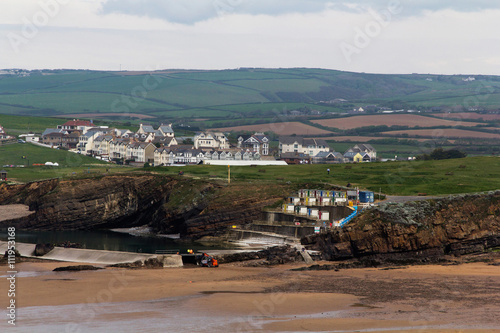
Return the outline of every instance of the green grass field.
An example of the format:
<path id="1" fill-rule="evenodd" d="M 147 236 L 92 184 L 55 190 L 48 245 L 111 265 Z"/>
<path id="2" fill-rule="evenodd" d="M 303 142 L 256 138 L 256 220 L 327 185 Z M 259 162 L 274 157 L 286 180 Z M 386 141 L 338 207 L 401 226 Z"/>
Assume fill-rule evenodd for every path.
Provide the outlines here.
<path id="1" fill-rule="evenodd" d="M 288 117 L 289 111 L 300 109 L 317 110 L 324 113 L 323 118 L 330 117 L 329 113 L 345 113 L 356 107 L 375 104 L 392 108 L 446 106 L 479 106 L 492 109 L 500 109 L 500 76 L 476 76 L 476 81 L 464 82 L 462 75 L 390 75 L 343 72 L 331 70 L 301 68 L 281 69 L 242 69 L 237 70 L 209 71 L 160 71 L 152 73 L 112 72 L 77 70 L 33 71 L 29 77 L 0 75 L 0 122 L 12 136 L 32 131 L 40 134 L 46 128 L 55 126 L 66 120 L 46 118 L 58 115 L 81 114 L 80 119 L 97 118 L 83 115 L 94 113 L 113 113 L 95 122 L 112 126 L 136 129 L 140 122 L 156 124 L 161 123 L 188 124 L 194 128 L 205 129 L 220 127 L 231 127 L 265 122 L 302 121 L 307 123 L 318 116 Z M 410 146 L 400 145 L 376 144 L 380 157 L 409 156 L 416 150 Z M 123 113 L 142 114 L 154 117 L 146 120 L 133 119 Z M 487 147 L 469 151 L 487 154 L 497 152 Z M 345 103 L 335 104 L 317 103 L 335 99 L 346 99 Z M 360 135 L 373 135 L 378 133 L 365 128 Z M 335 148 L 336 143 L 331 143 L 335 150 L 344 152 L 347 147 Z M 499 126 L 494 122 L 489 122 L 489 126 Z M 15 119 L 12 115 L 26 116 Z"/>
<path id="2" fill-rule="evenodd" d="M 500 157 L 472 157 L 461 159 L 434 161 L 388 162 L 355 164 L 323 165 L 300 165 L 278 166 L 248 167 L 231 167 L 231 176 L 232 182 L 260 182 L 264 184 L 270 184 L 278 182 L 290 182 L 298 186 L 318 186 L 332 184 L 345 186 L 349 183 L 353 186 L 357 186 L 361 188 L 392 195 L 416 195 L 420 193 L 426 193 L 430 195 L 440 195 L 486 191 L 500 189 Z M 176 175 L 181 169 L 187 177 L 198 177 L 211 180 L 215 175 L 223 182 L 227 177 L 228 168 L 224 166 L 205 166 L 168 167 L 152 168 L 150 170 L 158 173 Z M 327 167 L 331 169 L 330 176 L 326 172 Z"/>
<path id="3" fill-rule="evenodd" d="M 337 185 L 345 186 L 349 183 L 360 188 L 391 195 L 415 195 L 422 193 L 437 195 L 478 192 L 500 189 L 500 157 L 468 157 L 460 159 L 433 161 L 388 162 L 324 165 L 318 164 L 306 165 L 242 167 L 231 167 L 231 182 L 235 184 L 261 184 L 265 186 L 282 183 L 288 183 L 297 188 Z M 100 176 L 111 173 L 115 174 L 140 173 L 146 172 L 183 177 L 198 178 L 209 181 L 226 182 L 228 170 L 226 166 L 201 165 L 178 167 L 156 167 L 136 169 L 107 164 L 92 158 L 64 151 L 34 146 L 30 144 L 14 144 L 0 147 L 0 164 L 27 165 L 27 159 L 31 163 L 59 162 L 60 167 L 48 167 L 2 168 L 7 170 L 9 180 L 24 182 L 57 177 L 62 178 L 75 178 Z M 184 171 L 184 176 L 178 176 L 179 171 Z M 330 176 L 326 171 L 327 167 L 331 169 Z"/>
<path id="4" fill-rule="evenodd" d="M 27 143 L 23 144 L 15 143 L 13 144 L 0 145 L 0 167 L 8 171 L 8 178 L 24 182 L 33 180 L 67 176 L 75 172 L 84 173 L 91 169 L 111 167 L 109 164 L 93 158 L 77 154 L 62 150 L 40 147 Z M 44 164 L 47 162 L 58 163 L 60 167 L 42 166 L 31 166 L 34 164 Z M 5 167 L 10 165 L 17 166 L 26 166 L 24 167 Z"/>
<path id="5" fill-rule="evenodd" d="M 146 73 L 129 73 L 89 71 L 52 71 L 34 72 L 28 77 L 0 76 L 0 113 L 34 115 L 61 114 L 79 112 L 120 112 L 111 106 L 115 99 L 134 98 L 133 106 L 127 104 L 128 112 L 139 113 L 200 109 L 208 112 L 207 117 L 225 117 L 220 114 L 209 114 L 215 109 L 246 113 L 255 113 L 258 102 L 264 104 L 260 109 L 265 112 L 275 109 L 281 110 L 287 105 L 292 110 L 294 104 L 314 103 L 324 100 L 343 98 L 356 105 L 361 105 L 398 100 L 416 105 L 456 104 L 468 97 L 479 98 L 480 105 L 497 107 L 499 102 L 500 80 L 495 76 L 478 76 L 475 82 L 463 82 L 461 76 L 419 75 L 389 75 L 356 73 L 317 69 L 295 68 L 291 69 L 248 69 L 217 71 L 177 71 Z M 171 117 L 183 117 L 182 112 L 170 115 Z M 273 106 L 265 106 L 269 103 L 278 103 Z M 425 80 L 430 77 L 434 78 L 432 82 Z M 328 107 L 318 105 L 315 109 Z"/>

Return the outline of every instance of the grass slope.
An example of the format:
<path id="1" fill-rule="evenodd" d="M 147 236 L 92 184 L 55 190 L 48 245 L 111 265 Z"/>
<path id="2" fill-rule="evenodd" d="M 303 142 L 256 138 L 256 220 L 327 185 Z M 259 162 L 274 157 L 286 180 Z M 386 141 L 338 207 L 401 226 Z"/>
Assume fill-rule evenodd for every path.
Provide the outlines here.
<path id="1" fill-rule="evenodd" d="M 330 70 L 297 68 L 299 69 L 249 69 L 214 71 L 159 71 L 152 74 L 138 72 L 56 71 L 32 72 L 30 77 L 0 76 L 0 113 L 32 115 L 50 115 L 80 112 L 114 112 L 153 113 L 158 116 L 182 117 L 182 111 L 200 109 L 208 112 L 208 117 L 227 117 L 227 114 L 209 114 L 215 110 L 233 112 L 245 116 L 257 111 L 268 112 L 270 108 L 259 104 L 275 103 L 271 108 L 280 110 L 297 108 L 297 103 L 302 105 L 338 98 L 346 99 L 355 103 L 371 103 L 398 100 L 416 105 L 464 104 L 469 98 L 478 99 L 482 106 L 498 107 L 500 78 L 495 76 L 477 76 L 474 82 L 464 82 L 460 76 L 404 75 L 386 75 L 342 72 Z M 186 116 L 202 117 L 203 113 L 191 113 Z M 177 113 L 169 115 L 169 110 Z M 329 107 L 323 106 L 323 111 Z"/>
<path id="2" fill-rule="evenodd" d="M 484 191 L 500 189 L 500 157 L 471 157 L 470 158 L 436 161 L 390 162 L 356 164 L 352 165 L 301 165 L 253 167 L 231 167 L 231 175 L 232 183 L 246 182 L 272 186 L 272 184 L 289 182 L 297 187 L 310 186 L 327 186 L 331 184 L 356 186 L 374 191 L 392 195 L 416 195 L 420 193 L 426 193 L 430 195 L 441 195 Z M 227 166 L 211 166 L 196 166 L 151 168 L 156 172 L 166 174 L 177 174 L 181 169 L 186 176 L 210 179 L 217 177 L 223 181 L 227 178 Z M 327 167 L 331 169 L 330 176 L 326 171 Z"/>
<path id="3" fill-rule="evenodd" d="M 12 144 L 0 145 L 0 167 L 4 169 L 8 172 L 8 179 L 26 182 L 33 180 L 67 176 L 73 174 L 73 172 L 84 173 L 89 172 L 89 167 L 93 170 L 97 167 L 109 167 L 109 164 L 93 158 L 61 150 L 42 147 L 27 143 L 23 144 L 14 143 Z M 44 166 L 31 166 L 34 164 L 44 164 L 47 162 L 59 163 L 59 167 Z M 24 168 L 18 167 L 8 168 L 3 165 L 24 165 Z"/>
<path id="4" fill-rule="evenodd" d="M 360 188 L 391 195 L 417 195 L 422 192 L 431 195 L 443 195 L 486 191 L 500 189 L 500 157 L 469 157 L 468 158 L 437 161 L 389 162 L 343 165 L 303 165 L 244 167 L 231 167 L 231 186 L 244 187 L 248 185 L 261 187 L 263 191 L 271 191 L 279 185 L 297 189 L 302 188 L 326 188 L 336 185 L 344 186 L 349 183 Z M 162 167 L 143 169 L 134 169 L 105 164 L 97 160 L 67 152 L 54 150 L 49 153 L 44 150 L 38 151 L 26 145 L 24 152 L 17 147 L 15 154 L 9 161 L 23 162 L 20 153 L 30 153 L 33 157 L 40 153 L 51 158 L 36 157 L 41 161 L 50 160 L 61 164 L 60 168 L 44 167 L 16 168 L 7 168 L 9 180 L 27 181 L 57 177 L 74 178 L 101 176 L 105 173 L 124 174 L 132 172 L 143 173 L 143 172 L 177 176 L 180 170 L 184 172 L 183 177 L 226 183 L 228 168 L 224 166 L 213 166 L 207 165 L 176 167 Z M 1 146 L 0 158 L 4 163 L 7 159 L 5 154 L 9 148 Z M 327 167 L 331 169 L 330 176 L 326 171 Z"/>

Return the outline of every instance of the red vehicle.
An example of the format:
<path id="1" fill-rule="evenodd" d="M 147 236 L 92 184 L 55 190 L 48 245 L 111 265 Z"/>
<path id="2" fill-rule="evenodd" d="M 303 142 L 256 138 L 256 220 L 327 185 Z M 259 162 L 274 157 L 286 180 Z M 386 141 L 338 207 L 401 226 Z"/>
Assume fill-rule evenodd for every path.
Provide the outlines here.
<path id="1" fill-rule="evenodd" d="M 203 253 L 202 257 L 201 257 L 199 262 L 200 266 L 205 267 L 218 267 L 218 260 L 212 257 L 205 253 Z"/>

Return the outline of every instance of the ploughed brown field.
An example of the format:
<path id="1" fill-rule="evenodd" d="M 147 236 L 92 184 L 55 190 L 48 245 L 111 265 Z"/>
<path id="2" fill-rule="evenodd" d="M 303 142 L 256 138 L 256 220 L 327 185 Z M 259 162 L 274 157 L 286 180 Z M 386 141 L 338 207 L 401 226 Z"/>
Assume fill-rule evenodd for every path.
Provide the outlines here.
<path id="1" fill-rule="evenodd" d="M 456 129 L 423 129 L 421 130 L 414 130 L 392 131 L 384 132 L 381 134 L 392 135 L 396 135 L 407 134 L 411 136 L 431 137 L 435 139 L 452 138 L 475 138 L 496 139 L 500 139 L 500 134 L 486 133 L 466 130 Z"/>
<path id="2" fill-rule="evenodd" d="M 372 140 L 379 140 L 389 138 L 394 139 L 394 137 L 374 136 L 337 136 L 333 137 L 324 137 L 318 138 L 316 139 L 321 139 L 333 141 L 344 142 L 350 141 L 359 143 L 368 142 Z M 413 139 L 411 140 L 420 141 L 426 141 L 426 139 Z M 410 139 L 401 137 L 400 138 L 396 138 L 398 139 L 405 140 Z"/>
<path id="3" fill-rule="evenodd" d="M 475 120 L 492 121 L 500 121 L 500 114 L 481 114 L 470 112 L 463 112 L 459 113 L 450 113 L 438 114 L 434 114 L 434 116 L 443 118 L 456 119 L 460 119 L 467 120 L 471 119 Z"/>
<path id="4" fill-rule="evenodd" d="M 332 119 L 314 120 L 311 122 L 329 127 L 341 129 L 351 129 L 369 126 L 380 126 L 384 125 L 389 126 L 405 126 L 414 127 L 418 126 L 423 127 L 448 126 L 475 126 L 481 123 L 471 122 L 465 122 L 441 119 L 411 114 L 385 114 L 383 115 L 366 115 L 342 118 Z"/>
<path id="5" fill-rule="evenodd" d="M 279 122 L 277 123 L 272 123 L 253 125 L 231 127 L 227 127 L 215 129 L 212 130 L 217 131 L 227 132 L 232 131 L 238 131 L 261 132 L 273 132 L 279 135 L 290 135 L 294 134 L 301 135 L 309 135 L 330 134 L 330 131 L 324 130 L 308 125 L 298 122 Z"/>

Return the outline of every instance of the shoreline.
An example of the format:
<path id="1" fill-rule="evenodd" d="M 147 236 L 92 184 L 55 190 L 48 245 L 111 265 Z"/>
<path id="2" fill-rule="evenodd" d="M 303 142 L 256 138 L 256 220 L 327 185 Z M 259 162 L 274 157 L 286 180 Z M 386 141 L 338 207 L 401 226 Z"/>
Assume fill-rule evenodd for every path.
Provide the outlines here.
<path id="1" fill-rule="evenodd" d="M 131 331 L 142 326 L 146 331 L 155 331 L 163 326 L 201 332 L 205 324 L 221 332 L 248 331 L 254 332 L 311 331 L 319 332 L 336 330 L 349 332 L 366 330 L 377 332 L 412 330 L 422 332 L 500 332 L 500 320 L 494 314 L 500 312 L 500 268 L 482 263 L 472 263 L 450 266 L 433 265 L 413 266 L 388 270 L 373 268 L 343 269 L 339 271 L 290 271 L 307 265 L 300 263 L 268 267 L 244 267 L 239 263 L 224 264 L 217 268 L 190 267 L 162 269 L 131 269 L 107 268 L 99 271 L 53 272 L 54 268 L 70 264 L 57 262 L 26 262 L 15 264 L 18 270 L 26 275 L 18 277 L 16 299 L 19 303 L 18 327 L 46 328 L 73 321 L 80 324 L 82 329 L 92 324 L 100 333 L 124 322 L 123 331 Z M 53 310 L 61 311 L 60 315 L 51 315 L 46 323 L 24 317 L 23 313 L 36 317 Z M 93 309 L 93 319 L 87 323 L 86 312 L 80 309 Z M 0 279 L 0 288 L 6 288 L 7 279 Z M 169 313 L 180 316 L 176 322 Z"/>

